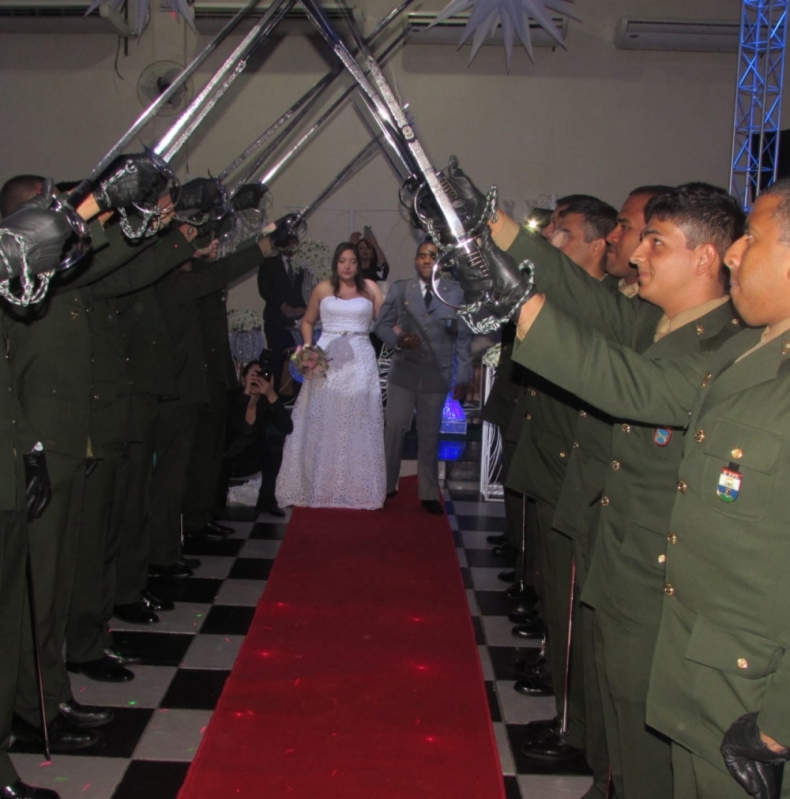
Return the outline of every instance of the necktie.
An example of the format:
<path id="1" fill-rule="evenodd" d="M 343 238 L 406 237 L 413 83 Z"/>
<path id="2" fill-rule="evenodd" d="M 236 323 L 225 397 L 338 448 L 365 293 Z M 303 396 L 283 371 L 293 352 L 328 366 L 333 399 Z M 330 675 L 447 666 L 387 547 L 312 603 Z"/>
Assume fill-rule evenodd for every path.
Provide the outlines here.
<path id="1" fill-rule="evenodd" d="M 428 309 L 431 303 L 432 296 L 432 292 L 430 284 L 426 284 L 425 288 L 424 299 L 426 309 Z"/>
<path id="2" fill-rule="evenodd" d="M 288 279 L 290 284 L 293 285 L 295 276 L 294 270 L 292 262 L 290 258 L 286 258 L 287 269 L 287 273 Z"/>

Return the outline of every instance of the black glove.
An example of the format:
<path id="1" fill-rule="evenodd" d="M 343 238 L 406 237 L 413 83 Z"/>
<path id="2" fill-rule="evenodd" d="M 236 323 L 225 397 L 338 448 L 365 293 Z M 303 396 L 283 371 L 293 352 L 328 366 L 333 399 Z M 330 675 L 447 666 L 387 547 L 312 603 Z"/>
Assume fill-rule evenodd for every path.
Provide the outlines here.
<path id="1" fill-rule="evenodd" d="M 218 182 L 211 178 L 196 178 L 180 187 L 177 197 L 173 197 L 174 207 L 176 211 L 195 210 L 205 213 L 214 212 L 219 213 L 222 209 L 224 201 L 223 192 Z"/>
<path id="2" fill-rule="evenodd" d="M 43 449 L 35 449 L 23 456 L 26 484 L 26 496 L 27 518 L 29 522 L 39 518 L 51 500 L 51 484 L 49 478 L 45 454 Z"/>
<path id="3" fill-rule="evenodd" d="M 279 249 L 286 249 L 291 239 L 298 239 L 294 226 L 296 217 L 292 214 L 280 218 L 275 221 L 275 229 L 270 235 L 271 240 L 275 247 Z"/>
<path id="4" fill-rule="evenodd" d="M 742 716 L 736 720 L 725 734 L 720 749 L 730 773 L 748 794 L 759 799 L 779 799 L 781 792 L 784 765 L 790 755 L 790 750 L 783 754 L 774 752 L 762 741 L 757 722 L 757 713 L 753 712 Z"/>
<path id="5" fill-rule="evenodd" d="M 267 188 L 258 183 L 246 184 L 241 186 L 231 202 L 232 209 L 235 211 L 241 211 L 249 209 L 258 208 L 267 191 Z"/>
<path id="6" fill-rule="evenodd" d="M 26 259 L 29 272 L 35 275 L 57 269 L 60 265 L 68 243 L 76 234 L 64 213 L 48 207 L 43 207 L 43 201 L 37 197 L 23 204 L 0 225 L 0 280 L 21 276 Z"/>
<path id="7" fill-rule="evenodd" d="M 100 178 L 99 187 L 93 192 L 93 196 L 102 212 L 120 208 L 128 208 L 136 204 L 156 204 L 167 186 L 168 180 L 148 154 L 120 155 Z"/>
<path id="8" fill-rule="evenodd" d="M 458 280 L 464 292 L 465 304 L 482 303 L 481 314 L 495 319 L 502 323 L 515 316 L 520 308 L 532 295 L 536 290 L 529 274 L 521 272 L 512 257 L 498 248 L 492 239 L 490 229 L 485 227 L 482 236 L 482 244 L 477 252 L 471 257 L 462 252 L 456 258 Z"/>

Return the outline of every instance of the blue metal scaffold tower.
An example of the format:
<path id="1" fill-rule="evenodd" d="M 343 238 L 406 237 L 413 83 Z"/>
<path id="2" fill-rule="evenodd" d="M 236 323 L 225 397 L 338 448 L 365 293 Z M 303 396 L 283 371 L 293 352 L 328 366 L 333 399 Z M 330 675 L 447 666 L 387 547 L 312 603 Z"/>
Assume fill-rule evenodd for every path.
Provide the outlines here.
<path id="1" fill-rule="evenodd" d="M 738 199 L 744 209 L 749 210 L 760 189 L 770 184 L 776 178 L 781 117 L 782 90 L 787 32 L 788 0 L 743 0 L 741 15 L 741 37 L 739 50 L 730 185 L 730 193 Z"/>

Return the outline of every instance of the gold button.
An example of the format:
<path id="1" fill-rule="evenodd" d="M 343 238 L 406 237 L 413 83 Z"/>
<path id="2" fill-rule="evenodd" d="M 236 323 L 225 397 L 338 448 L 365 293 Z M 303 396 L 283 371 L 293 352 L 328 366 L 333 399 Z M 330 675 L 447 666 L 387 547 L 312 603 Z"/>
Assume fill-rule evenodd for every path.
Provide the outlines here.
<path id="1" fill-rule="evenodd" d="M 688 487 L 685 481 L 681 480 L 679 480 L 677 484 L 677 490 L 681 493 L 686 493 Z"/>
<path id="2" fill-rule="evenodd" d="M 94 400 L 98 400 L 100 398 L 99 395 L 95 394 L 94 396 L 93 394 L 93 398 Z"/>
<path id="3" fill-rule="evenodd" d="M 579 447 L 579 446 L 578 442 L 573 442 L 573 449 L 578 449 Z"/>
<path id="4" fill-rule="evenodd" d="M 713 377 L 712 373 L 708 372 L 705 376 L 702 382 L 702 387 L 707 387 L 711 381 L 712 377 Z"/>
<path id="5" fill-rule="evenodd" d="M 582 418 L 586 418 L 587 414 L 588 413 L 584 410 L 580 410 L 579 415 Z"/>
<path id="6" fill-rule="evenodd" d="M 563 459 L 567 457 L 565 452 L 560 452 L 559 455 L 560 458 Z"/>
<path id="7" fill-rule="evenodd" d="M 736 448 L 732 450 L 731 455 L 734 459 L 740 459 L 742 458 L 744 453 L 743 452 L 740 448 Z"/>
<path id="8" fill-rule="evenodd" d="M 610 504 L 610 500 L 607 496 L 603 496 L 600 501 L 601 506 L 607 506 Z"/>
<path id="9" fill-rule="evenodd" d="M 659 564 L 664 564 L 666 560 L 666 555 L 664 554 L 660 554 L 657 559 Z"/>
<path id="10" fill-rule="evenodd" d="M 677 541 L 677 536 L 674 532 L 670 532 L 667 536 L 667 539 L 670 545 L 675 545 Z"/>
<path id="11" fill-rule="evenodd" d="M 630 433 L 631 431 L 631 425 L 623 422 L 622 427 L 622 431 L 625 433 Z"/>
<path id="12" fill-rule="evenodd" d="M 532 415 L 528 413 L 525 418 L 529 421 L 533 420 L 532 419 Z"/>
<path id="13" fill-rule="evenodd" d="M 668 597 L 669 597 L 673 596 L 675 592 L 675 588 L 670 583 L 666 583 L 664 587 L 664 594 Z"/>
<path id="14" fill-rule="evenodd" d="M 613 460 L 611 464 L 612 469 L 616 471 L 620 469 L 621 465 L 617 460 Z"/>
<path id="15" fill-rule="evenodd" d="M 705 439 L 705 432 L 703 429 L 695 430 L 694 439 L 696 443 L 703 443 Z"/>
<path id="16" fill-rule="evenodd" d="M 739 669 L 748 669 L 749 665 L 748 660 L 744 658 L 738 658 L 737 661 L 737 665 Z"/>
<path id="17" fill-rule="evenodd" d="M 537 393 L 538 392 L 534 389 L 530 389 L 529 392 L 529 393 L 531 397 L 535 397 Z"/>
<path id="18" fill-rule="evenodd" d="M 782 350 L 782 355 L 787 355 L 790 350 L 790 341 L 785 340 L 783 341 Z"/>
<path id="19" fill-rule="evenodd" d="M 696 331 L 697 335 L 701 335 L 704 334 L 705 330 L 704 326 L 701 324 L 697 324 L 696 327 Z"/>
<path id="20" fill-rule="evenodd" d="M 74 311 L 74 310 L 70 312 L 70 315 L 73 320 L 74 319 L 78 318 L 79 314 L 78 311 Z"/>

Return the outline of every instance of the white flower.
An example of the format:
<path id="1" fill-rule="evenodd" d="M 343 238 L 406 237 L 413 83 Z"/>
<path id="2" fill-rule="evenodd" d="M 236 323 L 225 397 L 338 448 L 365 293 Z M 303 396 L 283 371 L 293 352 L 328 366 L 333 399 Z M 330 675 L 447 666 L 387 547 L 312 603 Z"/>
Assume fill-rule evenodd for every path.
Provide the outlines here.
<path id="1" fill-rule="evenodd" d="M 331 266 L 332 252 L 328 246 L 321 241 L 310 239 L 302 239 L 293 259 L 295 266 L 311 273 L 314 277 L 316 283 L 330 278 L 331 274 Z"/>
<path id="2" fill-rule="evenodd" d="M 482 364 L 491 368 L 496 368 L 499 364 L 501 353 L 501 344 L 497 343 L 488 349 L 485 353 L 482 359 Z"/>
<path id="3" fill-rule="evenodd" d="M 249 332 L 262 329 L 262 315 L 249 309 L 233 309 L 227 311 L 228 327 L 230 332 L 238 333 Z"/>

